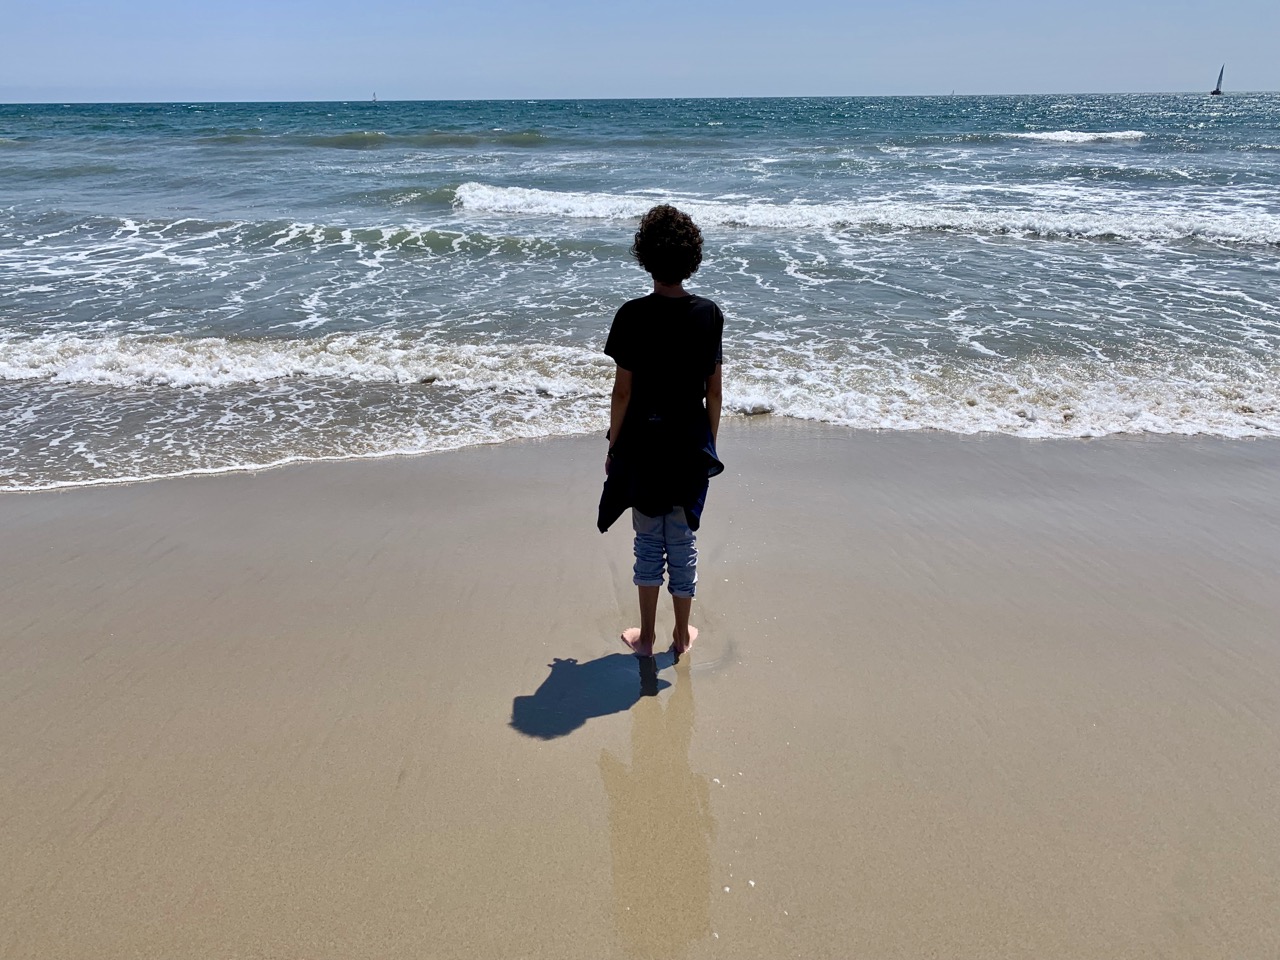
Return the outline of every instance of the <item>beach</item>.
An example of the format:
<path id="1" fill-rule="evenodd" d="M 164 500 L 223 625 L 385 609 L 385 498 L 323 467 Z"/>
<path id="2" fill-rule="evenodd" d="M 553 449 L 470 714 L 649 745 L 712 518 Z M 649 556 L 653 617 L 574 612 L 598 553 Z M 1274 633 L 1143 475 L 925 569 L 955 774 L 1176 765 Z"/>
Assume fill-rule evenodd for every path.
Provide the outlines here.
<path id="1" fill-rule="evenodd" d="M 701 535 L 696 648 L 678 666 L 660 655 L 660 694 L 640 698 L 636 667 L 616 636 L 636 620 L 626 520 L 602 537 L 594 527 L 605 442 L 597 436 L 522 440 L 414 457 L 299 464 L 266 471 L 0 496 L 0 958 L 301 957 L 802 957 L 1267 958 L 1280 954 L 1280 511 L 1280 441 L 1148 436 L 1053 440 L 888 431 L 762 417 L 728 419 Z"/>

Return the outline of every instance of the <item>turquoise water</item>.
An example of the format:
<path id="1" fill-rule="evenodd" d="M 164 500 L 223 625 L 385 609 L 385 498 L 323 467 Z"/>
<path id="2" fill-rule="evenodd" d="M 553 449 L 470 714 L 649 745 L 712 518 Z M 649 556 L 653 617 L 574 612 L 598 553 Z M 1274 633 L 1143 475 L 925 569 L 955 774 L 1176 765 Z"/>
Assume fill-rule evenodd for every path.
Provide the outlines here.
<path id="1" fill-rule="evenodd" d="M 616 304 L 647 289 L 625 252 L 639 214 L 659 200 L 687 208 L 705 229 L 706 259 L 692 286 L 726 309 L 726 407 L 880 429 L 930 429 L 1058 438 L 1143 433 L 1280 436 L 1280 95 L 1239 95 L 302 104 L 0 105 L 0 488 L 34 488 L 252 467 L 303 459 L 381 455 L 603 429 L 611 369 L 600 350 Z"/>

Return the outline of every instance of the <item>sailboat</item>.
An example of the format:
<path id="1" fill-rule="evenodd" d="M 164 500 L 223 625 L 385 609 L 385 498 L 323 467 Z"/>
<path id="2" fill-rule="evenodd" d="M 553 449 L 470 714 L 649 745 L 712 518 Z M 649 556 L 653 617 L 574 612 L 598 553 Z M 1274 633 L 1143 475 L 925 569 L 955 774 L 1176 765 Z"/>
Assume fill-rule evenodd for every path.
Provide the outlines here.
<path id="1" fill-rule="evenodd" d="M 1219 96 L 1223 94 L 1222 85 L 1223 74 L 1225 70 L 1225 63 L 1220 70 L 1220 71 L 1215 88 L 1210 93 L 1213 95 Z"/>

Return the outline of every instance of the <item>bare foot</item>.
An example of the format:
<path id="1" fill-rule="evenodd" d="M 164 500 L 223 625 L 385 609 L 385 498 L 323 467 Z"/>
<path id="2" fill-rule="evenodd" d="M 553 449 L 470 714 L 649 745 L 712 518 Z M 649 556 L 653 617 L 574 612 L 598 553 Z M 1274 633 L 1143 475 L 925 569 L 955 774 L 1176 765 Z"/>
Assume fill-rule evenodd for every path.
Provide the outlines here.
<path id="1" fill-rule="evenodd" d="M 653 653 L 653 642 L 651 638 L 647 643 L 641 643 L 641 628 L 627 628 L 621 635 L 621 641 L 638 657 L 651 657 Z"/>
<path id="2" fill-rule="evenodd" d="M 687 640 L 682 644 L 675 630 L 673 630 L 673 644 L 672 649 L 677 658 L 690 650 L 694 643 L 698 635 L 698 629 L 690 625 L 687 629 Z"/>

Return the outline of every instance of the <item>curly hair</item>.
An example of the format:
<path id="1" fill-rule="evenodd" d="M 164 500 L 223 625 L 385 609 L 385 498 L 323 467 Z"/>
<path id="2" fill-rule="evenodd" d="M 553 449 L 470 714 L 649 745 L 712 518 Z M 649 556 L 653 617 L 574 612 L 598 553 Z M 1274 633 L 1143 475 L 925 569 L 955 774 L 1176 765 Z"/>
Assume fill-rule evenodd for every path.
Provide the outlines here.
<path id="1" fill-rule="evenodd" d="M 672 206 L 663 204 L 651 208 L 642 218 L 630 250 L 631 256 L 660 283 L 679 284 L 696 272 L 702 261 L 702 233 L 690 217 Z"/>

